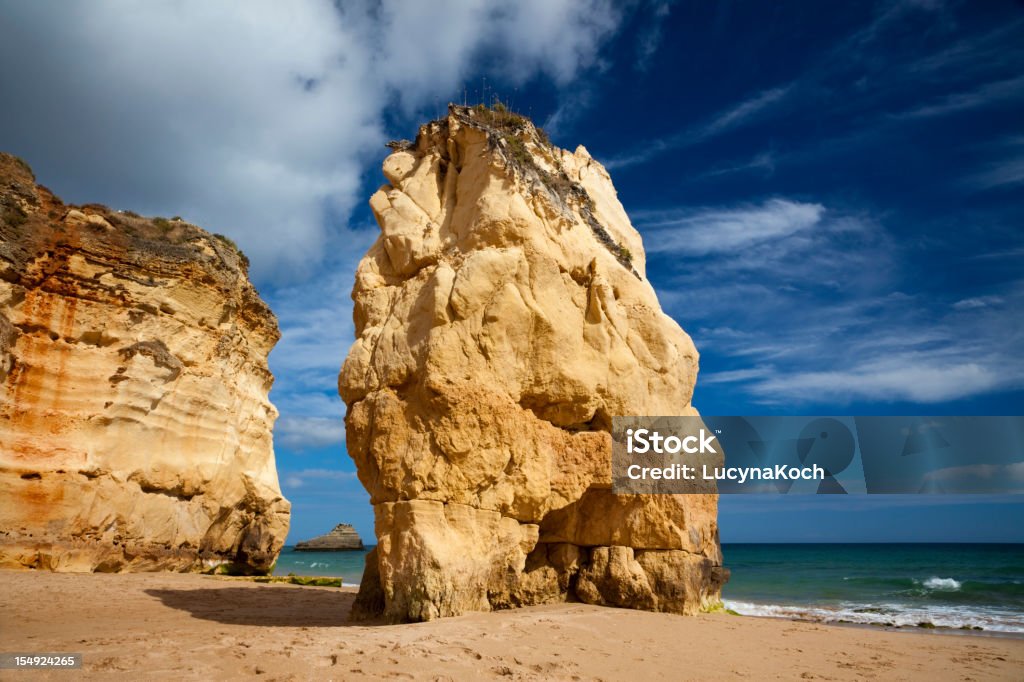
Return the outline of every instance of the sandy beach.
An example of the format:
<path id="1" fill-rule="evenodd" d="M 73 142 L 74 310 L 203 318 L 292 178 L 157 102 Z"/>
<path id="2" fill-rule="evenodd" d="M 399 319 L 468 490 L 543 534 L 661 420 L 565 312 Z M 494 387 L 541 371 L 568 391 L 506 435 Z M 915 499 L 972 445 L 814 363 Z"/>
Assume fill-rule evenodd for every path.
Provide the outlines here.
<path id="1" fill-rule="evenodd" d="M 385 679 L 451 680 L 494 679 L 547 680 L 731 679 L 906 680 L 1020 680 L 1024 674 L 1024 640 L 936 633 L 899 632 L 717 614 L 689 617 L 570 604 L 479 614 L 408 625 L 350 625 L 346 618 L 356 590 L 253 583 L 242 580 L 183 574 L 70 574 L 0 571 L 0 651 L 83 653 L 83 671 L 1 671 L 2 680 L 71 678 L 332 680 Z"/>

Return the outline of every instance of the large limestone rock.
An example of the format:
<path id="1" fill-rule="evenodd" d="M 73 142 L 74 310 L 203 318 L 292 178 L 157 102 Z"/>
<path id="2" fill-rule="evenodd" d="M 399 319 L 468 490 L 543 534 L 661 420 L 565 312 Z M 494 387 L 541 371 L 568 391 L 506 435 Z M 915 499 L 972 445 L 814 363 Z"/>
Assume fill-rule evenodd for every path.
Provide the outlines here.
<path id="1" fill-rule="evenodd" d="M 580 146 L 574 153 L 555 148 L 526 120 L 502 111 L 451 106 L 447 117 L 422 127 L 415 143 L 398 144 L 382 166 L 388 182 L 369 200 L 382 233 L 358 266 L 354 290 L 356 338 L 339 376 L 340 393 L 347 404 L 347 446 L 374 506 L 378 547 L 370 554 L 355 612 L 363 617 L 384 614 L 389 620 L 422 620 L 479 610 L 572 599 L 588 602 L 690 614 L 717 602 L 724 577 L 716 521 L 717 496 L 617 496 L 610 493 L 611 417 L 619 415 L 690 415 L 698 355 L 689 337 L 662 311 L 646 275 L 642 243 L 619 202 L 607 171 Z"/>
<path id="2" fill-rule="evenodd" d="M 274 317 L 248 281 L 244 258 L 229 242 L 180 221 L 150 220 L 96 206 L 68 207 L 35 182 L 30 170 L 16 158 L 0 153 L 0 566 L 76 571 L 171 570 L 188 571 L 221 568 L 260 573 L 272 567 L 287 532 L 290 506 L 279 490 L 271 438 L 276 411 L 267 399 L 272 379 L 265 359 L 280 334 Z"/>

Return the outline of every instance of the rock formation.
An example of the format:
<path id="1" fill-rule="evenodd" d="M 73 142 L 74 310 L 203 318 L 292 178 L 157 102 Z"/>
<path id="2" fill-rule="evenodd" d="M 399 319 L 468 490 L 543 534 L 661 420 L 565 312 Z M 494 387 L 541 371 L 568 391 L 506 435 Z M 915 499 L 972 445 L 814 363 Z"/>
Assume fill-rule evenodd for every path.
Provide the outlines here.
<path id="1" fill-rule="evenodd" d="M 610 418 L 617 415 L 691 415 L 698 355 L 689 337 L 662 310 L 646 278 L 644 249 L 621 205 L 607 172 L 581 146 L 573 153 L 553 147 L 528 120 L 499 108 L 450 106 L 448 116 L 421 127 L 415 143 L 396 143 L 382 166 L 387 183 L 369 201 L 382 233 L 358 266 L 353 294 L 356 338 L 340 373 L 339 390 L 347 405 L 347 446 L 374 507 L 378 547 L 368 556 L 355 617 L 381 615 L 392 621 L 423 620 L 470 611 L 575 599 L 590 603 L 690 614 L 718 603 L 727 572 L 721 567 L 716 495 L 612 495 Z"/>
<path id="2" fill-rule="evenodd" d="M 355 529 L 349 524 L 339 524 L 326 535 L 319 536 L 308 541 L 296 543 L 295 551 L 339 551 L 364 550 L 364 544 Z"/>
<path id="3" fill-rule="evenodd" d="M 230 242 L 179 220 L 149 219 L 95 205 L 69 207 L 36 183 L 30 169 L 14 156 L 0 155 L 0 566 L 76 571 L 173 570 L 232 570 L 263 573 L 271 568 L 287 534 L 289 506 L 279 489 L 272 446 L 272 426 L 277 414 L 267 397 L 273 378 L 266 357 L 279 336 L 276 320 L 248 280 L 245 259 Z"/>

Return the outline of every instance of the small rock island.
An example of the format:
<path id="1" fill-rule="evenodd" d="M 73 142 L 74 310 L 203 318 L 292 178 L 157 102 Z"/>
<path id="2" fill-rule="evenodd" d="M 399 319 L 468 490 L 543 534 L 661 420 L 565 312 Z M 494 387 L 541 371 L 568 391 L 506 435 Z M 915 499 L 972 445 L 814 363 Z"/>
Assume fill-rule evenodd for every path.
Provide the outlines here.
<path id="1" fill-rule="evenodd" d="M 294 551 L 339 551 L 364 550 L 364 544 L 352 525 L 343 523 L 338 525 L 328 533 L 310 540 L 297 543 Z"/>

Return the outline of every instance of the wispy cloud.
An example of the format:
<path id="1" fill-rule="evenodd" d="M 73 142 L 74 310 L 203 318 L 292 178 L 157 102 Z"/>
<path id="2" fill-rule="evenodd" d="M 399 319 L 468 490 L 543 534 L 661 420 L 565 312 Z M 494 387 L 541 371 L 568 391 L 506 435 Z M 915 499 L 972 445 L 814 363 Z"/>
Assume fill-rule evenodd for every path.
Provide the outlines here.
<path id="1" fill-rule="evenodd" d="M 924 55 L 903 65 L 899 69 L 904 73 L 920 78 L 931 78 L 954 73 L 969 79 L 975 77 L 978 73 L 1002 67 L 1012 72 L 1024 54 L 1024 47 L 1017 43 L 1017 38 L 1024 30 L 1024 20 L 1018 19 L 987 32 L 960 37 L 944 48 Z"/>
<path id="2" fill-rule="evenodd" d="M 323 273 L 316 281 L 271 289 L 265 295 L 279 319 L 282 336 L 270 357 L 270 366 L 276 378 L 271 397 L 281 414 L 275 429 L 276 448 L 293 452 L 335 446 L 340 454 L 343 448 L 345 407 L 337 394 L 337 377 L 349 345 L 354 339 L 350 291 L 354 281 L 355 268 L 361 255 L 377 236 L 378 230 L 368 227 L 364 229 L 346 230 L 344 238 L 349 248 L 335 258 L 330 272 Z"/>
<path id="3" fill-rule="evenodd" d="M 761 91 L 720 112 L 704 122 L 687 128 L 677 133 L 648 140 L 635 146 L 634 150 L 603 160 L 604 165 L 610 169 L 622 168 L 644 163 L 665 153 L 704 142 L 753 121 L 760 115 L 782 102 L 790 91 L 790 85 Z"/>
<path id="4" fill-rule="evenodd" d="M 981 296 L 963 299 L 956 302 L 952 305 L 952 308 L 959 311 L 985 308 L 1002 304 L 1005 300 L 1000 296 Z"/>
<path id="5" fill-rule="evenodd" d="M 1024 20 L 1016 20 L 990 31 L 975 33 L 958 23 L 945 3 L 882 2 L 872 20 L 820 55 L 810 67 L 795 76 L 785 87 L 765 91 L 718 115 L 714 121 L 690 128 L 672 138 L 673 146 L 656 143 L 609 159 L 612 167 L 648 162 L 670 148 L 681 148 L 766 118 L 782 103 L 797 122 L 813 111 L 813 121 L 846 122 L 831 133 L 800 135 L 787 141 L 783 150 L 754 154 L 749 162 L 733 164 L 692 175 L 691 180 L 706 180 L 738 172 L 761 170 L 772 176 L 779 167 L 819 164 L 827 157 L 861 153 L 867 144 L 875 144 L 925 120 L 1008 108 L 1024 101 L 1024 77 L 1019 75 L 1024 65 Z M 1022 167 L 1019 156 L 999 160 L 966 177 L 963 185 L 973 190 L 1021 184 Z"/>
<path id="6" fill-rule="evenodd" d="M 785 104 L 813 109 L 819 118 L 826 114 L 834 117 L 861 110 L 869 102 L 875 103 L 906 91 L 908 83 L 917 83 L 926 78 L 933 82 L 958 87 L 988 78 L 983 85 L 939 95 L 934 101 L 899 110 L 879 120 L 876 124 L 941 116 L 991 105 L 1020 95 L 1020 78 L 1004 76 L 1018 70 L 1024 50 L 1007 51 L 1008 37 L 1019 32 L 1024 22 L 1018 22 L 983 35 L 964 38 L 939 51 L 930 51 L 900 64 L 878 59 L 877 44 L 895 32 L 905 31 L 923 18 L 945 32 L 953 32 L 956 23 L 947 18 L 943 4 L 901 1 L 880 3 L 880 9 L 866 25 L 855 30 L 820 57 L 813 65 L 784 85 L 752 93 L 705 121 L 691 125 L 676 133 L 649 140 L 631 150 L 603 160 L 610 170 L 645 163 L 667 152 L 699 144 L 763 119 Z M 750 166 L 737 166 L 734 170 L 763 167 L 764 163 Z M 837 82 L 842 83 L 843 93 L 837 92 Z M 848 96 L 851 89 L 856 90 L 856 97 Z"/>
<path id="7" fill-rule="evenodd" d="M 715 384 L 745 382 L 760 379 L 771 376 L 775 371 L 770 367 L 754 367 L 754 368 L 716 372 L 714 373 L 701 373 L 699 379 L 700 384 Z"/>
<path id="8" fill-rule="evenodd" d="M 356 472 L 321 468 L 312 468 L 295 471 L 284 471 L 281 476 L 283 484 L 288 488 L 300 488 L 305 487 L 312 483 L 332 483 L 358 481 Z"/>
<path id="9" fill-rule="evenodd" d="M 725 111 L 697 130 L 696 138 L 702 140 L 706 139 L 743 124 L 752 119 L 770 107 L 780 102 L 789 92 L 790 87 L 779 87 L 763 91 Z"/>
<path id="10" fill-rule="evenodd" d="M 674 0 L 663 0 L 650 3 L 649 17 L 641 28 L 637 39 L 635 68 L 639 71 L 646 71 L 650 66 L 653 58 L 662 41 L 664 23 L 670 13 Z"/>
<path id="11" fill-rule="evenodd" d="M 979 170 L 967 176 L 964 181 L 965 185 L 973 189 L 983 190 L 1018 185 L 1024 183 L 1024 136 L 1017 135 L 1004 138 L 985 146 L 987 151 L 994 149 L 999 158 L 992 161 Z"/>
<path id="12" fill-rule="evenodd" d="M 948 115 L 990 106 L 1024 98 L 1024 76 L 989 82 L 968 90 L 950 93 L 925 104 L 892 114 L 892 118 L 901 119 L 918 119 Z"/>
<path id="13" fill-rule="evenodd" d="M 756 154 L 746 161 L 717 166 L 699 175 L 696 179 L 703 179 L 756 171 L 768 176 L 772 175 L 775 171 L 777 155 L 775 151 L 771 150 Z"/>
<path id="14" fill-rule="evenodd" d="M 916 296 L 907 253 L 898 246 L 880 219 L 859 211 L 776 197 L 761 204 L 636 212 L 636 223 L 644 236 L 650 261 L 675 273 L 666 281 L 657 283 L 662 304 L 691 334 L 705 357 L 696 395 L 699 404 L 700 386 L 740 392 L 755 403 L 780 406 L 822 403 L 834 405 L 860 401 L 934 403 L 1024 387 L 1024 369 L 1016 357 L 1024 339 L 1024 321 L 1005 312 L 1024 305 L 1024 283 L 1000 285 L 998 290 L 936 303 L 934 293 Z"/>
<path id="15" fill-rule="evenodd" d="M 767 402 L 784 403 L 831 402 L 841 404 L 862 400 L 885 402 L 905 401 L 923 403 L 934 403 L 978 395 L 1000 388 L 1019 385 L 1021 376 L 1010 378 L 1001 374 L 996 367 L 968 361 L 961 353 L 931 353 L 926 352 L 891 355 L 833 370 L 779 372 L 769 377 L 763 377 L 750 387 L 750 392 Z"/>
<path id="16" fill-rule="evenodd" d="M 819 224 L 825 209 L 822 205 L 797 202 L 784 199 L 771 199 L 759 205 L 724 209 L 704 209 L 695 211 L 649 212 L 636 215 L 637 224 L 644 230 L 648 254 L 668 253 L 705 255 L 712 253 L 730 252 L 755 244 L 788 236 Z"/>

